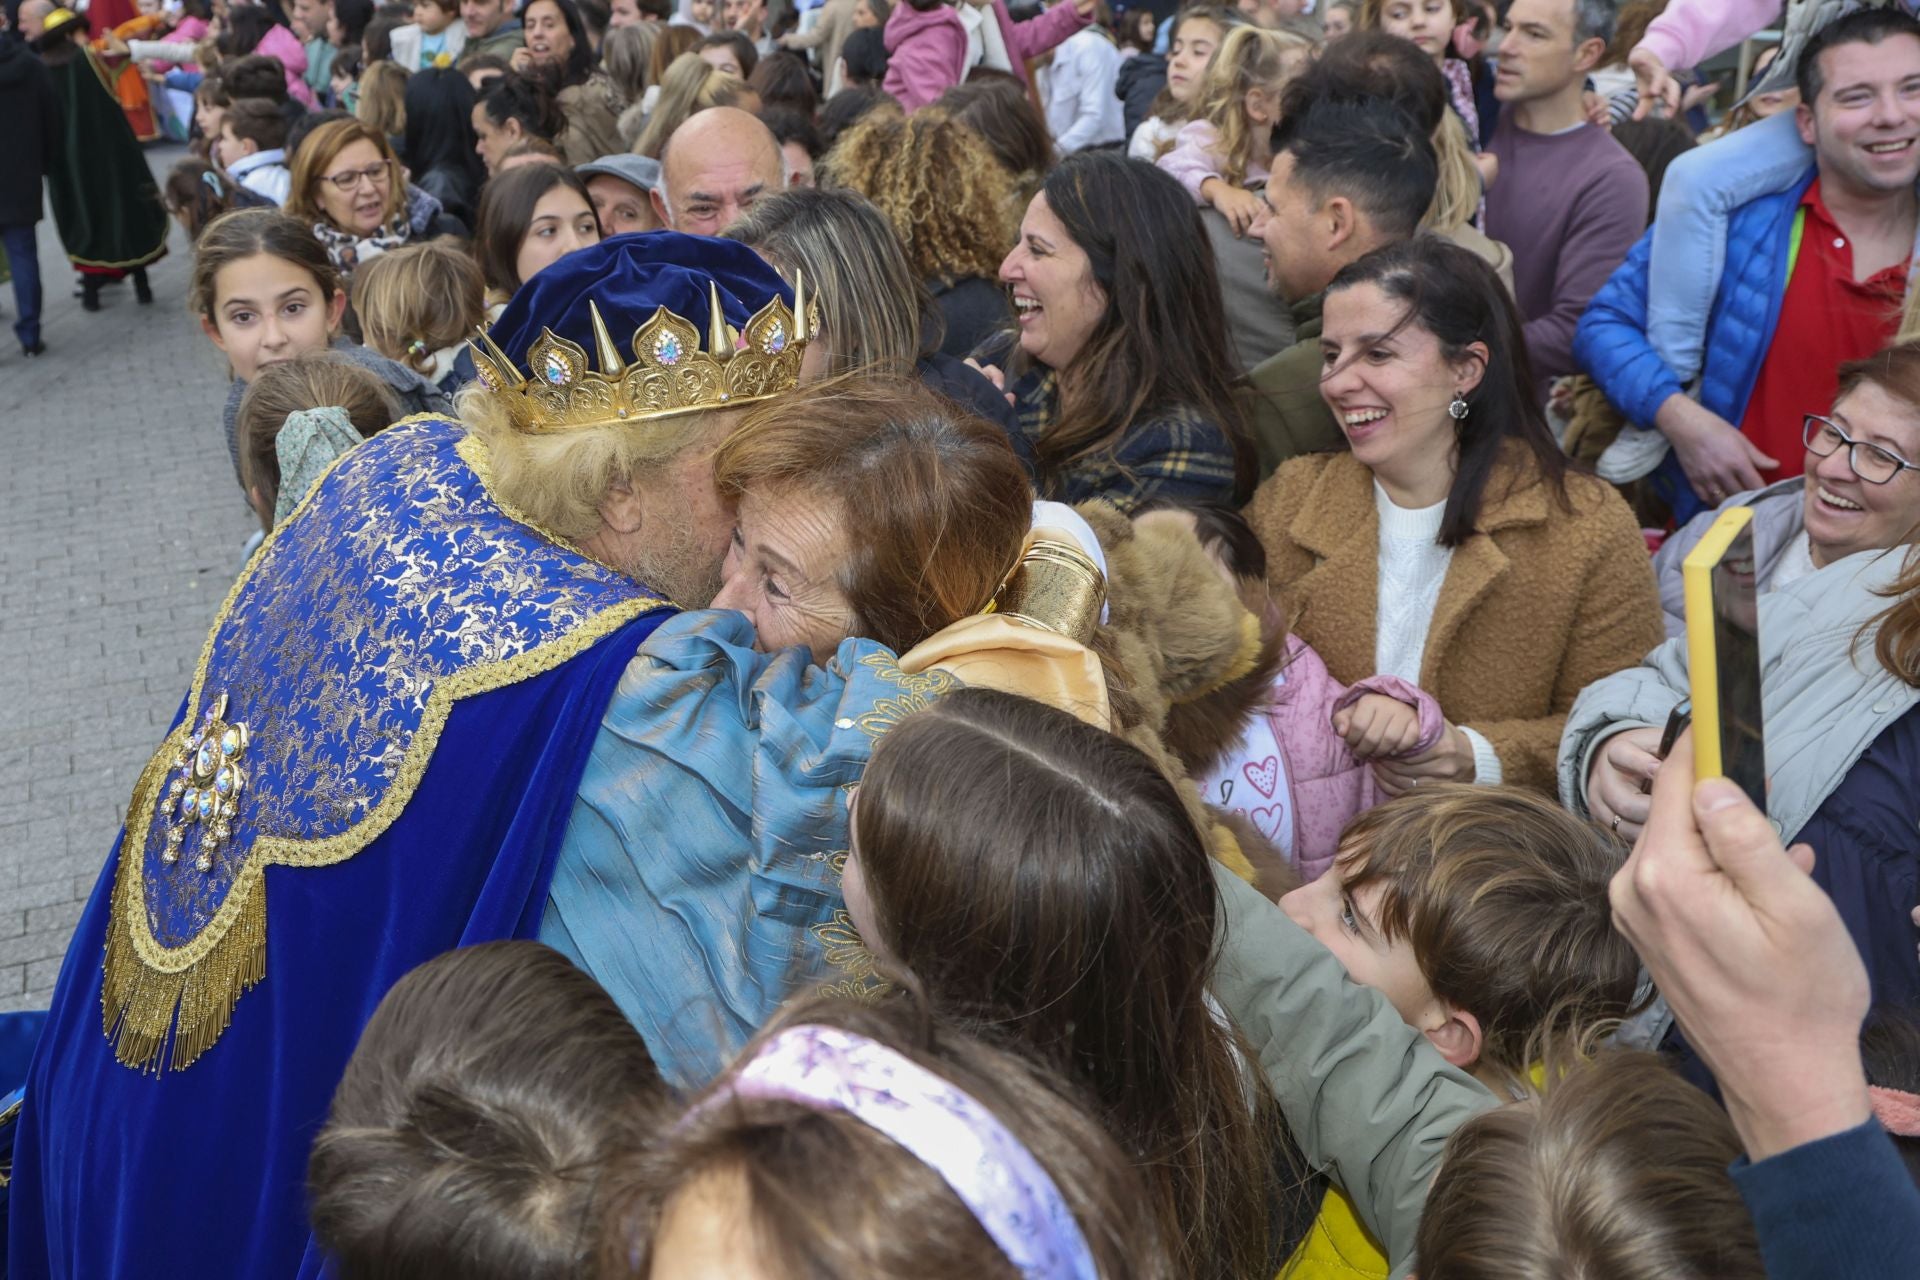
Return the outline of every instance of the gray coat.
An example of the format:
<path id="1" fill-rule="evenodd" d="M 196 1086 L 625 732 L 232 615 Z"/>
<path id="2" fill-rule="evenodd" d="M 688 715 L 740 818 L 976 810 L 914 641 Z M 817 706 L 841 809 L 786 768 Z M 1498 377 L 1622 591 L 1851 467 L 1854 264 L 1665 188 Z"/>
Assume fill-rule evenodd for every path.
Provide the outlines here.
<path id="1" fill-rule="evenodd" d="M 1676 637 L 1685 635 L 1685 615 L 1682 561 L 1701 540 L 1721 512 L 1736 506 L 1753 507 L 1753 531 L 1757 588 L 1762 595 L 1772 590 L 1772 578 L 1788 546 L 1804 531 L 1804 477 L 1794 477 L 1761 489 L 1737 494 L 1715 508 L 1700 513 L 1669 537 L 1656 554 L 1654 562 L 1667 636 Z"/>
<path id="2" fill-rule="evenodd" d="M 1862 627 L 1888 608 L 1891 600 L 1877 592 L 1897 577 L 1906 559 L 1905 550 L 1858 552 L 1759 599 L 1762 698 L 1769 783 L 1768 815 L 1783 840 L 1796 834 L 1879 734 L 1920 700 L 1920 690 L 1896 678 L 1875 660 L 1871 630 L 1862 636 Z M 1595 682 L 1581 693 L 1568 716 L 1557 758 L 1561 799 L 1578 814 L 1589 815 L 1584 789 L 1594 756 L 1606 738 L 1626 729 L 1661 726 L 1689 689 L 1688 654 L 1684 636 L 1659 645 L 1641 664 Z"/>

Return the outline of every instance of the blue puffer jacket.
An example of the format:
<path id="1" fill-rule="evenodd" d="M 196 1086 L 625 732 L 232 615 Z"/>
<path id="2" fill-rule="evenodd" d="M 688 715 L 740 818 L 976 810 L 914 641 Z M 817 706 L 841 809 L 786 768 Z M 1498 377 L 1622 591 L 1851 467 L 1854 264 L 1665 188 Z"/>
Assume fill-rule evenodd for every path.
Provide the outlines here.
<path id="1" fill-rule="evenodd" d="M 1699 403 L 1728 421 L 1739 425 L 1777 325 L 1788 276 L 1788 255 L 1794 219 L 1816 172 L 1811 166 L 1791 190 L 1758 198 L 1734 211 L 1729 219 L 1725 267 L 1712 309 L 1704 351 Z M 1656 411 L 1670 396 L 1686 390 L 1647 340 L 1646 334 L 1651 228 L 1592 300 L 1576 329 L 1574 359 L 1596 382 L 1613 405 L 1635 426 L 1651 427 Z M 1674 508 L 1675 517 L 1683 523 L 1704 506 L 1689 486 L 1675 456 L 1670 454 L 1657 474 L 1656 487 Z"/>

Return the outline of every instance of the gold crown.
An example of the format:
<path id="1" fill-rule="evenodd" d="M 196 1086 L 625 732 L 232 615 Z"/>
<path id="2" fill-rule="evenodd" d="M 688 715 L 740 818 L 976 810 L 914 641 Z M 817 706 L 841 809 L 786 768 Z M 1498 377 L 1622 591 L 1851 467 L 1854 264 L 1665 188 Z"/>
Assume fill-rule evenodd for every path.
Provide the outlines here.
<path id="1" fill-rule="evenodd" d="M 641 422 L 694 411 L 727 408 L 766 399 L 797 386 L 805 346 L 819 331 L 819 307 L 808 302 L 804 280 L 796 271 L 793 309 L 776 295 L 738 331 L 726 323 L 717 284 L 710 283 L 710 317 L 705 350 L 696 324 L 662 307 L 633 334 L 631 363 L 623 358 L 594 303 L 589 308 L 599 370 L 592 370 L 585 349 L 545 328 L 526 353 L 531 378 L 523 376 L 482 326 L 473 352 L 479 379 L 503 402 L 514 430 L 532 434 L 554 433 L 605 425 Z"/>

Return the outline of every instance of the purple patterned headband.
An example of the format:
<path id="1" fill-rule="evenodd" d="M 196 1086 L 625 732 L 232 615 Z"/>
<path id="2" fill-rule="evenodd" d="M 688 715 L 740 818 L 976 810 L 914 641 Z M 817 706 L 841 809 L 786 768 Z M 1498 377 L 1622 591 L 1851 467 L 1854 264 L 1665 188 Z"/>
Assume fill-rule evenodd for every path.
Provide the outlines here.
<path id="1" fill-rule="evenodd" d="M 1055 1183 L 1029 1151 L 984 1105 L 951 1083 L 869 1038 L 829 1026 L 801 1025 L 779 1032 L 690 1113 L 689 1119 L 736 1098 L 784 1099 L 818 1110 L 840 1110 L 887 1137 L 938 1173 L 1027 1280 L 1099 1280 L 1099 1273 L 1080 1228 Z"/>

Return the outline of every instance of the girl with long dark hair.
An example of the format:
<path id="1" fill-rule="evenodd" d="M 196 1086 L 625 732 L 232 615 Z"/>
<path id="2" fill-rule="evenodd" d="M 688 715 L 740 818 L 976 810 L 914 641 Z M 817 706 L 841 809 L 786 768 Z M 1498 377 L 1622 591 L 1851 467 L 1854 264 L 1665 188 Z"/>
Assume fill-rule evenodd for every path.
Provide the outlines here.
<path id="1" fill-rule="evenodd" d="M 1284 1130 L 1238 1034 L 1207 1000 L 1220 904 L 1207 847 L 1174 787 L 1146 755 L 1116 736 L 1042 703 L 982 688 L 947 695 L 894 728 L 879 743 L 851 805 L 851 851 L 844 880 L 850 918 L 887 973 L 963 1029 L 1022 1049 L 1079 1085 L 1147 1180 L 1150 1211 L 1176 1248 L 1183 1277 L 1250 1277 L 1275 1271 L 1269 1232 Z"/>

